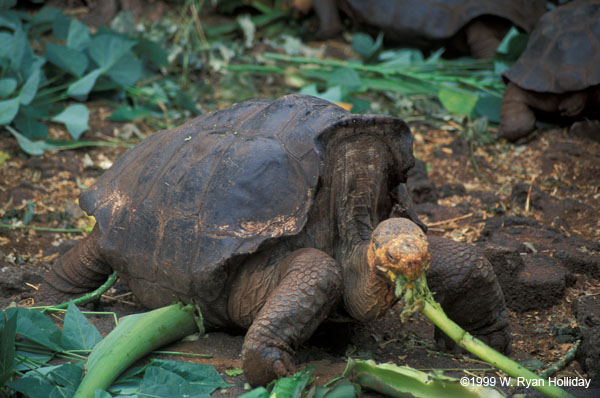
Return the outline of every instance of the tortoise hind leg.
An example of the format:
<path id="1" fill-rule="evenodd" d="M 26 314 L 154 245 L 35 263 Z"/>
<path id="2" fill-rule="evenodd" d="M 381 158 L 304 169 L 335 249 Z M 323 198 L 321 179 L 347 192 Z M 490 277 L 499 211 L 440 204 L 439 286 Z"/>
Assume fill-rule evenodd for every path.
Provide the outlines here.
<path id="1" fill-rule="evenodd" d="M 102 259 L 98 246 L 99 231 L 96 226 L 91 233 L 85 238 L 77 243 L 74 247 L 65 254 L 56 260 L 49 271 L 44 275 L 44 281 L 37 294 L 37 300 L 41 302 L 56 304 L 73 298 L 83 293 L 93 290 L 102 284 L 112 272 L 111 267 L 106 264 Z"/>
<path id="2" fill-rule="evenodd" d="M 427 275 L 429 285 L 436 299 L 441 305 L 448 316 L 467 331 L 500 352 L 509 353 L 511 348 L 511 335 L 503 292 L 498 282 L 492 266 L 479 249 L 474 246 L 435 236 L 428 236 L 431 255 L 431 265 Z M 444 348 L 451 349 L 458 348 L 442 332 L 436 329 L 436 342 Z"/>
<path id="3" fill-rule="evenodd" d="M 341 270 L 335 260 L 323 252 L 315 249 L 301 249 L 293 252 L 278 264 L 276 272 L 270 267 L 256 267 L 254 274 L 245 267 L 234 283 L 228 305 L 228 311 L 233 320 L 244 327 L 249 313 L 256 313 L 246 335 L 242 351 L 242 368 L 250 385 L 264 385 L 275 378 L 286 376 L 295 370 L 291 358 L 296 347 L 311 336 L 314 331 L 337 304 L 342 295 L 342 281 Z M 278 279 L 281 274 L 281 280 L 268 280 L 274 275 Z M 249 309 L 245 311 L 236 310 L 245 306 Z M 262 306 L 262 297 L 266 297 Z M 260 292 L 256 294 L 257 285 Z M 273 289 L 268 291 L 274 285 Z"/>
<path id="4" fill-rule="evenodd" d="M 468 46 L 472 56 L 475 58 L 482 59 L 492 58 L 495 54 L 496 50 L 500 44 L 504 35 L 510 30 L 510 23 L 502 18 L 488 17 L 481 17 L 474 20 L 466 26 L 465 30 Z"/>

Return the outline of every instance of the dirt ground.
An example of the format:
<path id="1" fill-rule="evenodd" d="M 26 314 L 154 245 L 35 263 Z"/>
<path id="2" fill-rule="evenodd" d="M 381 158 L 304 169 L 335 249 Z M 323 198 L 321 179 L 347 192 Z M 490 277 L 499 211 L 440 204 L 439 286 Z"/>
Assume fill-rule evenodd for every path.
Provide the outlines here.
<path id="1" fill-rule="evenodd" d="M 503 142 L 474 148 L 472 154 L 467 142 L 461 138 L 462 127 L 449 121 L 444 127 L 435 129 L 420 123 L 411 124 L 415 139 L 415 155 L 426 164 L 430 191 L 414 191 L 425 195 L 434 193 L 435 197 L 416 199 L 418 212 L 433 233 L 476 244 L 480 241 L 487 221 L 498 216 L 518 216 L 536 220 L 540 225 L 554 228 L 567 237 L 573 236 L 597 243 L 600 237 L 600 143 L 589 138 L 572 136 L 565 128 L 556 128 L 536 133 L 529 142 L 517 145 Z M 0 218 L 5 223 L 21 225 L 24 217 L 34 215 L 28 226 L 47 228 L 79 228 L 90 226 L 92 222 L 77 206 L 77 196 L 93 183 L 112 162 L 126 151 L 126 147 L 101 148 L 97 147 L 49 153 L 39 157 L 26 156 L 7 132 L 0 134 L 0 151 L 10 156 L 0 166 Z M 447 369 L 450 375 L 497 375 L 486 364 L 464 355 L 439 352 L 434 345 L 432 324 L 417 315 L 403 324 L 398 320 L 401 309 L 399 304 L 382 319 L 368 324 L 325 324 L 298 350 L 295 359 L 299 367 L 314 365 L 317 382 L 322 384 L 341 374 L 348 356 L 411 366 L 420 369 Z M 554 332 L 558 325 L 578 327 L 572 305 L 579 296 L 600 296 L 600 283 L 596 274 L 570 271 L 567 284 L 550 307 L 520 311 L 509 310 L 513 335 L 513 360 L 538 359 L 548 365 L 560 360 L 575 343 Z M 60 253 L 65 253 L 82 234 L 51 232 L 26 228 L 12 229 L 0 228 L 0 309 L 13 302 L 23 306 L 32 306 L 44 271 Z M 241 368 L 240 355 L 243 338 L 242 331 L 210 331 L 207 335 L 194 342 L 176 344 L 168 349 L 213 355 L 208 359 L 192 359 L 168 355 L 169 359 L 191 360 L 214 365 L 233 386 L 214 393 L 216 397 L 235 397 L 244 392 L 245 376 L 227 376 L 224 370 Z M 91 106 L 90 129 L 81 139 L 113 141 L 124 136 L 131 126 L 107 121 L 106 116 L 112 111 L 101 104 Z M 118 284 L 102 300 L 100 309 L 124 315 L 142 310 L 123 285 Z M 572 361 L 557 377 L 588 377 L 579 361 Z M 103 334 L 112 328 L 110 316 L 92 317 Z M 600 390 L 571 389 L 577 397 L 599 397 Z M 526 195 L 524 207 L 515 198 L 517 184 L 524 184 Z M 63 137 L 67 134 L 57 125 L 49 124 L 51 137 Z M 135 125 L 144 136 L 154 132 L 146 124 Z M 522 389 L 514 392 L 531 396 L 540 396 L 532 390 Z M 593 252 L 591 256 L 600 262 L 600 254 Z M 379 396 L 372 392 L 363 396 Z"/>

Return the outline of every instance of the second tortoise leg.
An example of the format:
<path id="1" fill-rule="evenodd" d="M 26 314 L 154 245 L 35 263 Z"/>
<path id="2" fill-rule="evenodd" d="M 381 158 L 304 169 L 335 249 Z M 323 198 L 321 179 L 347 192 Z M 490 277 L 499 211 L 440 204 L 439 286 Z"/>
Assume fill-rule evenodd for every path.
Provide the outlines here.
<path id="1" fill-rule="evenodd" d="M 449 317 L 471 334 L 500 352 L 510 353 L 512 339 L 504 297 L 503 293 L 491 264 L 477 247 L 445 238 L 434 236 L 428 236 L 431 255 L 431 266 L 427 274 L 428 284 L 436 300 L 443 308 Z M 458 347 L 442 332 L 436 328 L 436 342 L 443 348 L 454 350 Z"/>
<path id="2" fill-rule="evenodd" d="M 237 310 L 241 300 L 256 301 L 248 304 L 256 309 L 250 311 L 256 313 L 247 332 L 242 349 L 242 368 L 250 385 L 264 385 L 275 378 L 286 376 L 294 372 L 294 367 L 291 357 L 296 347 L 311 336 L 314 331 L 335 307 L 342 295 L 342 282 L 341 269 L 334 259 L 323 252 L 315 249 L 301 249 L 291 253 L 278 266 L 278 272 L 266 272 L 258 266 L 254 275 L 243 272 L 234 283 L 229 305 L 230 316 L 243 328 L 248 321 L 248 311 L 241 315 Z M 270 278 L 273 274 L 277 275 L 281 269 L 281 279 L 277 281 L 267 281 L 264 285 L 265 290 L 257 294 L 252 293 L 253 286 L 261 283 L 261 278 Z M 274 285 L 273 289 L 267 292 Z"/>

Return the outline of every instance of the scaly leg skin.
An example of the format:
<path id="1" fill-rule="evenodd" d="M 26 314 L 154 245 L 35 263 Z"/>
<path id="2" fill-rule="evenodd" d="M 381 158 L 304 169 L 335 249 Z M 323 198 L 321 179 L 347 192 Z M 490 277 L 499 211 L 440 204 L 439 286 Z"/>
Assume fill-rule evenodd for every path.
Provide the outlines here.
<path id="1" fill-rule="evenodd" d="M 500 124 L 498 134 L 509 141 L 515 141 L 530 134 L 535 128 L 536 118 L 533 111 L 528 104 L 528 97 L 526 92 L 513 83 L 509 81 L 501 103 L 500 116 Z"/>
<path id="2" fill-rule="evenodd" d="M 467 41 L 471 54 L 474 58 L 483 59 L 492 58 L 495 54 L 497 48 L 500 44 L 503 36 L 509 30 L 510 26 L 494 20 L 478 18 L 471 22 L 466 28 Z"/>
<path id="3" fill-rule="evenodd" d="M 277 286 L 266 295 L 266 301 L 255 317 L 246 335 L 242 351 L 242 368 L 250 385 L 264 385 L 276 378 L 286 376 L 294 372 L 294 367 L 291 357 L 297 345 L 309 338 L 317 327 L 335 307 L 342 295 L 342 279 L 340 266 L 330 256 L 316 249 L 301 249 L 290 254 L 279 266 L 285 269 Z M 268 275 L 260 270 L 253 277 L 242 274 L 242 278 L 246 279 L 246 285 L 237 288 L 252 290 L 250 286 Z M 232 292 L 231 300 L 238 300 L 243 297 L 239 292 Z M 246 299 L 255 295 L 247 294 Z M 229 305 L 230 313 L 233 306 Z"/>
<path id="4" fill-rule="evenodd" d="M 103 260 L 99 252 L 98 243 L 99 231 L 97 226 L 87 237 L 80 241 L 70 250 L 55 261 L 52 267 L 44 276 L 44 281 L 36 295 L 36 301 L 43 305 L 54 305 L 75 298 L 100 286 L 113 271 Z"/>
<path id="5" fill-rule="evenodd" d="M 343 28 L 335 0 L 318 0 L 314 2 L 314 8 L 319 20 L 319 29 L 315 36 L 320 40 L 325 40 L 339 36 L 343 30 Z"/>
<path id="6" fill-rule="evenodd" d="M 511 348 L 511 333 L 503 293 L 497 279 L 492 266 L 477 247 L 445 238 L 434 236 L 428 236 L 431 255 L 431 265 L 427 275 L 428 284 L 436 299 L 450 318 L 471 334 L 500 352 L 509 353 Z M 440 331 L 436 328 L 436 342 L 442 349 L 453 350 L 459 350 L 458 346 Z"/>

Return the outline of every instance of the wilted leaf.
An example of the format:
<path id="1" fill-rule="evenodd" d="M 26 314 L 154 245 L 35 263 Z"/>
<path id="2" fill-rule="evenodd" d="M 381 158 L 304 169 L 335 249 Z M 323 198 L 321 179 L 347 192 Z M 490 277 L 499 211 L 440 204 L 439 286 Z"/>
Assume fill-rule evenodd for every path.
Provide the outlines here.
<path id="1" fill-rule="evenodd" d="M 461 115 L 470 115 L 474 108 L 478 99 L 478 95 L 476 93 L 464 90 L 453 88 L 448 88 L 442 87 L 438 93 L 438 98 L 445 109 L 451 113 Z"/>
<path id="2" fill-rule="evenodd" d="M 76 305 L 70 302 L 65 316 L 63 330 L 61 336 L 61 343 L 66 350 L 91 350 L 98 342 L 102 340 L 102 337 L 98 331 L 79 310 Z"/>
<path id="3" fill-rule="evenodd" d="M 88 65 L 88 59 L 86 55 L 79 50 L 65 46 L 56 45 L 51 43 L 46 43 L 46 51 L 45 55 L 48 60 L 49 61 L 60 68 L 78 77 L 81 77 L 85 71 Z"/>
<path id="4" fill-rule="evenodd" d="M 74 140 L 78 140 L 82 133 L 88 129 L 89 112 L 86 106 L 82 104 L 75 104 L 69 106 L 58 115 L 51 119 L 52 121 L 65 124 L 69 133 Z"/>
<path id="5" fill-rule="evenodd" d="M 0 101 L 0 125 L 6 125 L 11 123 L 17 114 L 19 109 L 19 97 L 3 101 Z"/>
<path id="6" fill-rule="evenodd" d="M 17 86 L 17 82 L 15 79 L 11 78 L 3 78 L 5 79 L 0 79 L 0 97 L 7 97 L 13 93 Z"/>
<path id="7" fill-rule="evenodd" d="M 35 96 L 37 92 L 40 80 L 40 74 L 41 72 L 39 68 L 30 75 L 25 83 L 22 87 L 19 96 L 19 102 L 23 105 L 28 105 L 32 101 Z"/>

